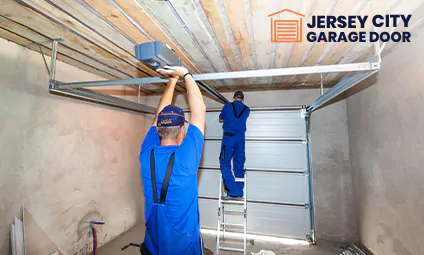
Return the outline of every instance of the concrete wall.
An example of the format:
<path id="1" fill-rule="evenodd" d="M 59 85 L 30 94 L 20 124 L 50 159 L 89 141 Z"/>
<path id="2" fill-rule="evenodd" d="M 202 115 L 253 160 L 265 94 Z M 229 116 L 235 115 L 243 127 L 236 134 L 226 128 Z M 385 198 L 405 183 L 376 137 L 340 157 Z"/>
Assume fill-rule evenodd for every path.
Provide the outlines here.
<path id="1" fill-rule="evenodd" d="M 419 35 L 414 37 L 411 43 L 405 43 L 383 58 L 381 70 L 377 76 L 360 85 L 356 94 L 348 98 L 348 118 L 352 168 L 354 175 L 354 186 L 357 204 L 358 228 L 360 239 L 368 248 L 376 254 L 393 255 L 413 255 L 424 254 L 424 246 L 421 239 L 424 233 L 424 204 L 423 200 L 424 188 L 424 135 L 424 92 L 422 67 L 424 63 L 424 34 L 421 30 Z"/>
<path id="2" fill-rule="evenodd" d="M 48 78 L 41 55 L 17 45 L 0 39 L 0 179 L 0 254 L 8 254 L 10 225 L 14 216 L 18 215 L 23 204 L 34 217 L 39 225 L 66 254 L 84 254 L 92 248 L 92 241 L 87 221 L 94 220 L 104 220 L 107 224 L 99 228 L 99 240 L 101 244 L 120 234 L 135 224 L 142 216 L 143 199 L 138 159 L 139 147 L 145 133 L 145 118 L 141 115 L 52 95 L 48 91 Z M 64 81 L 91 80 L 101 78 L 58 61 L 56 78 Z"/>
<path id="3" fill-rule="evenodd" d="M 356 240 L 356 222 L 353 207 L 352 178 L 350 168 L 350 160 L 347 121 L 346 102 L 347 101 L 343 100 L 317 111 L 312 115 L 311 124 L 312 153 L 313 175 L 315 198 L 315 215 L 317 235 L 317 241 L 326 240 L 340 242 Z M 280 106 L 309 104 L 313 101 L 320 95 L 320 91 L 316 89 L 304 89 L 302 90 L 272 91 L 250 92 L 245 92 L 245 103 L 251 107 L 266 106 Z M 184 94 L 176 97 L 174 104 L 184 108 L 188 107 Z M 208 108 L 221 107 L 223 105 L 206 97 L 205 102 Z M 157 105 L 159 97 L 148 97 L 145 102 L 151 105 Z M 226 98 L 231 99 L 233 95 L 232 93 L 223 93 Z"/>

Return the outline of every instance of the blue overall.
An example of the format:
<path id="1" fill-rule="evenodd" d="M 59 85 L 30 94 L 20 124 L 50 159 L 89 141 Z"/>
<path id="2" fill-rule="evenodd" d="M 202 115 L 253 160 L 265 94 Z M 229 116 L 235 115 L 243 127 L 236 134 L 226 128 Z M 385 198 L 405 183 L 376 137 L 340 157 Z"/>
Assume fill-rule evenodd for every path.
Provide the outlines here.
<path id="1" fill-rule="evenodd" d="M 225 186 L 229 195 L 232 196 L 243 196 L 244 183 L 240 182 L 235 182 L 235 178 L 244 178 L 245 148 L 245 140 L 246 122 L 250 112 L 250 108 L 246 106 L 240 101 L 234 101 L 233 103 L 225 105 L 219 117 L 224 121 L 223 128 L 224 134 L 223 134 L 220 157 L 220 167 Z M 231 161 L 233 161 L 233 172 L 231 168 Z"/>
<path id="2" fill-rule="evenodd" d="M 145 210 L 146 230 L 144 242 L 139 250 L 145 255 L 199 255 L 204 253 L 203 241 L 201 237 L 198 206 L 198 191 L 197 174 L 203 147 L 204 137 L 200 130 L 195 125 L 190 125 L 186 136 L 181 145 L 161 146 L 159 138 L 156 131 L 156 127 L 152 127 L 147 134 L 142 146 L 140 157 L 145 199 Z"/>

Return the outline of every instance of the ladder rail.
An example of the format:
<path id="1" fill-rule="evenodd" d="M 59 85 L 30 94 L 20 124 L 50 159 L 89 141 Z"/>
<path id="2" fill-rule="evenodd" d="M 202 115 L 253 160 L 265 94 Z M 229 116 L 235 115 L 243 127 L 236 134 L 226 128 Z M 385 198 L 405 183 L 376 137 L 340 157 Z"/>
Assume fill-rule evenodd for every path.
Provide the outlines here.
<path id="1" fill-rule="evenodd" d="M 219 191 L 218 210 L 217 238 L 216 255 L 219 255 L 219 251 L 222 250 L 240 252 L 246 255 L 247 249 L 247 174 L 245 170 L 243 178 L 236 178 L 236 182 L 244 182 L 244 193 L 243 200 L 223 200 L 223 184 L 222 173 L 220 177 Z M 222 227 L 222 240 L 225 240 L 226 227 L 240 227 L 240 230 L 244 231 L 238 233 L 243 233 L 243 249 L 239 248 L 236 248 L 220 246 L 221 232 L 221 225 Z M 233 223 L 226 222 L 225 216 L 226 212 L 229 215 L 243 215 L 243 224 Z M 225 204 L 234 204 L 237 206 L 243 205 L 243 212 L 239 211 L 231 210 L 225 211 Z"/>

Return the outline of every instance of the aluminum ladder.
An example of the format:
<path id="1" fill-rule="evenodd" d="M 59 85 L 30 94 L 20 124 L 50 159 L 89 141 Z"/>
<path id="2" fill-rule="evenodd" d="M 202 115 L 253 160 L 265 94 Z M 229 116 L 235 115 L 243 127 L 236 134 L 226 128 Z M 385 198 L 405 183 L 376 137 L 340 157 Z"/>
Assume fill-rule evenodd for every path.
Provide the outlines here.
<path id="1" fill-rule="evenodd" d="M 247 233 L 247 203 L 246 199 L 247 195 L 247 181 L 246 183 L 247 175 L 245 170 L 244 178 L 235 178 L 236 182 L 244 182 L 244 195 L 242 199 L 238 200 L 228 200 L 222 199 L 225 191 L 223 186 L 222 173 L 221 176 L 219 188 L 219 198 L 218 213 L 217 236 L 217 242 L 216 255 L 219 255 L 219 250 L 226 251 L 239 252 L 246 255 Z M 239 230 L 243 229 L 243 248 L 239 248 L 220 246 L 220 242 L 221 234 L 222 232 L 222 239 L 226 238 L 225 237 L 225 232 L 236 233 L 242 233 L 233 230 Z M 243 224 L 225 222 L 225 215 L 234 215 L 243 216 Z M 243 206 L 243 211 L 235 210 L 227 210 L 226 212 L 224 205 L 227 204 L 234 205 L 238 207 Z M 226 230 L 227 226 L 231 229 Z"/>

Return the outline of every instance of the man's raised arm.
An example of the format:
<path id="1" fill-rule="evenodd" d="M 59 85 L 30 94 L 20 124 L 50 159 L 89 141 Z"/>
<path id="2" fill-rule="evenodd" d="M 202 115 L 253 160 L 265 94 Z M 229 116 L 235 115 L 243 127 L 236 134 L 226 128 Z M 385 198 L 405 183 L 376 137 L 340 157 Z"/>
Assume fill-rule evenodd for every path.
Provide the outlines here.
<path id="1" fill-rule="evenodd" d="M 156 126 L 159 113 L 163 110 L 165 106 L 170 105 L 172 102 L 174 92 L 176 84 L 179 78 L 178 76 L 170 76 L 169 79 L 169 81 L 165 90 L 162 96 L 158 105 L 155 118 L 152 124 L 152 126 Z"/>
<path id="2" fill-rule="evenodd" d="M 184 81 L 186 85 L 187 90 L 187 94 L 190 111 L 190 124 L 195 125 L 204 135 L 205 123 L 205 117 L 206 107 L 203 100 L 203 97 L 198 86 L 191 75 L 189 73 L 187 69 L 183 67 L 165 67 L 168 69 L 161 69 L 157 70 L 162 74 L 166 74 L 175 75 L 182 77 L 184 77 Z"/>

